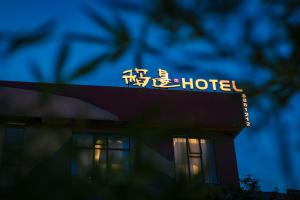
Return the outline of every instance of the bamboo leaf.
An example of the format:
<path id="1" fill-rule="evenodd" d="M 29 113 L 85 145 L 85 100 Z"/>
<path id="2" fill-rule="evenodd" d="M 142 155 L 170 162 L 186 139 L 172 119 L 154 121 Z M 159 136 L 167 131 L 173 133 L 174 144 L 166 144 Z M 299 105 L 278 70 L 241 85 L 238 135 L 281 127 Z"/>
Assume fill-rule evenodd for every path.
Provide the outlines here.
<path id="1" fill-rule="evenodd" d="M 30 70 L 35 80 L 37 80 L 39 82 L 43 82 L 45 81 L 44 76 L 41 70 L 41 67 L 35 62 L 31 62 L 29 65 Z"/>
<path id="2" fill-rule="evenodd" d="M 111 54 L 110 59 L 111 61 L 119 59 L 122 55 L 126 53 L 126 52 L 130 46 L 131 42 L 132 41 L 131 36 L 124 22 L 121 18 L 118 18 L 118 28 L 114 33 L 114 39 L 113 43 L 114 45 L 114 49 Z"/>
<path id="3" fill-rule="evenodd" d="M 110 24 L 101 16 L 92 9 L 88 7 L 85 7 L 84 12 L 85 10 L 85 12 L 88 16 L 89 17 L 101 28 L 102 28 L 109 32 L 114 32 L 114 27 Z"/>
<path id="4" fill-rule="evenodd" d="M 19 34 L 12 37 L 11 38 L 9 42 L 9 45 L 6 51 L 6 53 L 12 54 L 13 53 L 14 53 L 20 49 L 28 46 L 35 45 L 36 45 L 44 41 L 50 37 L 53 27 L 54 22 L 50 22 L 43 24 L 43 25 L 30 33 L 19 33 Z"/>
<path id="5" fill-rule="evenodd" d="M 57 60 L 55 66 L 55 81 L 58 83 L 62 82 L 63 78 L 62 75 L 63 69 L 65 66 L 66 60 L 68 59 L 69 53 L 69 44 L 64 43 L 61 47 L 58 54 Z"/>
<path id="6" fill-rule="evenodd" d="M 87 34 L 75 33 L 71 33 L 73 34 L 68 34 L 66 37 L 67 40 L 72 41 L 81 41 L 90 43 L 95 44 L 95 43 L 98 44 L 110 44 L 110 41 L 106 38 L 98 36 L 91 35 Z"/>
<path id="7" fill-rule="evenodd" d="M 81 66 L 76 69 L 72 74 L 69 79 L 71 81 L 72 81 L 88 74 L 96 70 L 99 66 L 101 64 L 108 58 L 107 54 L 102 55 L 98 56 L 95 58 L 90 60 L 86 63 L 85 63 Z"/>

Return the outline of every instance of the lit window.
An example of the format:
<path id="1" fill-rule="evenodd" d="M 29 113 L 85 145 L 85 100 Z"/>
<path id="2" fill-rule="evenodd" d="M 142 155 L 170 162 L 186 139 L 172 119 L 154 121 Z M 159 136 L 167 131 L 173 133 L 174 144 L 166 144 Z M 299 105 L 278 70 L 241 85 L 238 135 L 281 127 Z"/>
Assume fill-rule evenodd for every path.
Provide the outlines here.
<path id="1" fill-rule="evenodd" d="M 213 146 L 212 141 L 208 139 L 192 138 L 173 138 L 174 152 L 175 156 L 175 160 L 176 174 L 178 178 L 184 178 L 188 177 L 191 179 L 204 183 L 217 183 L 216 169 L 215 164 Z"/>
<path id="2" fill-rule="evenodd" d="M 91 180 L 95 178 L 94 176 L 100 176 L 104 177 L 108 174 L 125 174 L 129 169 L 129 137 L 107 136 L 100 136 L 96 134 L 89 134 L 79 133 L 77 134 L 73 134 L 72 140 L 73 152 L 73 156 L 71 166 L 71 171 L 72 175 L 84 179 Z"/>
<path id="3" fill-rule="evenodd" d="M 24 126 L 10 125 L 8 125 L 5 129 L 4 143 L 3 147 L 2 168 L 2 169 L 6 175 L 13 177 L 15 177 L 19 176 L 22 168 L 22 161 L 23 153 L 22 155 L 23 150 L 24 136 Z"/>

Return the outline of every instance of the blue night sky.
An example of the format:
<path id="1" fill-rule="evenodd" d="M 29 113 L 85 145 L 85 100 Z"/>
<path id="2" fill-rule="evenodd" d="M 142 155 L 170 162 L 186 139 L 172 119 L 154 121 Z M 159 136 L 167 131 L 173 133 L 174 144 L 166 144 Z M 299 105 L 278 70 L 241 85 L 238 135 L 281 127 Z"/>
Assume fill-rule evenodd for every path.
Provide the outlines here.
<path id="1" fill-rule="evenodd" d="M 12 55 L 7 55 L 3 52 L 8 44 L 0 39 L 0 65 L 1 69 L 0 80 L 27 81 L 36 81 L 29 67 L 32 63 L 36 63 L 43 74 L 45 82 L 53 82 L 54 78 L 53 71 L 53 66 L 65 33 L 88 33 L 101 36 L 107 34 L 85 15 L 82 9 L 85 4 L 83 0 L 46 0 L 42 1 L 36 0 L 19 1 L 15 0 L 0 0 L 0 33 L 6 33 L 11 34 L 34 31 L 41 25 L 48 21 L 54 20 L 56 24 L 51 37 L 44 42 L 16 52 Z M 300 97 L 299 93 L 291 99 L 281 116 L 287 125 L 286 135 L 289 141 L 288 153 L 292 159 L 293 181 L 287 181 L 280 164 L 277 145 L 278 140 L 274 136 L 274 120 L 270 120 L 260 129 L 255 128 L 257 123 L 264 120 L 255 107 L 250 109 L 250 119 L 253 127 L 249 129 L 245 128 L 235 140 L 239 174 L 241 178 L 249 174 L 260 180 L 263 191 L 270 191 L 276 186 L 283 192 L 288 188 L 300 189 L 300 175 L 297 171 L 297 166 L 300 166 L 299 133 L 299 109 L 298 104 Z M 143 68 L 147 68 L 152 74 L 156 74 L 156 69 L 161 68 L 168 70 L 171 77 L 189 77 L 214 78 L 218 79 L 225 78 L 239 81 L 244 80 L 252 81 L 256 85 L 270 78 L 271 74 L 263 69 L 254 71 L 244 58 L 245 51 L 241 50 L 240 54 L 234 60 L 228 59 L 203 61 L 191 53 L 190 57 L 186 57 L 187 53 L 196 50 L 210 53 L 216 50 L 204 40 L 188 42 L 184 45 L 176 46 L 171 49 L 166 50 L 161 43 L 162 38 L 167 37 L 159 27 L 153 27 L 147 36 L 149 41 L 156 47 L 162 50 L 163 56 L 148 55 L 144 57 Z M 228 46 L 237 46 L 241 39 L 243 31 L 240 27 L 246 17 L 261 18 L 257 21 L 254 37 L 257 41 L 266 41 L 275 28 L 262 13 L 264 12 L 258 0 L 253 0 L 243 4 L 236 13 L 220 26 L 220 21 L 208 18 L 205 22 L 205 26 L 214 33 L 220 35 L 220 42 Z M 132 57 L 138 44 L 134 44 L 131 48 L 120 60 L 106 64 L 92 73 L 71 83 L 103 86 L 124 86 L 124 82 L 121 77 L 122 71 L 136 66 Z M 66 74 L 82 63 L 106 51 L 105 47 L 97 44 L 74 42 L 64 73 Z M 129 12 L 120 14 L 125 21 L 133 36 L 137 38 L 144 19 L 137 13 Z M 108 19 L 113 18 L 109 5 L 109 0 L 95 1 L 89 1 L 88 5 Z M 198 67 L 196 71 L 181 71 L 173 67 L 177 64 L 187 64 Z M 288 54 L 291 47 L 288 43 L 283 42 L 277 48 L 283 55 Z M 261 106 L 268 107 L 270 103 L 267 99 L 261 98 Z M 186 34 L 184 30 L 179 34 Z M 186 1 L 188 5 L 191 1 Z"/>

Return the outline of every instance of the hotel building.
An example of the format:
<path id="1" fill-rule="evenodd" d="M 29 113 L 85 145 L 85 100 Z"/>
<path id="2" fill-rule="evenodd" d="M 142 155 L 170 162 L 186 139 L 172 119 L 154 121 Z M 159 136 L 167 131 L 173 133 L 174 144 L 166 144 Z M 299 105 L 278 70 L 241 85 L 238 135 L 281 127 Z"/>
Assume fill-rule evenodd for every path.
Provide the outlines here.
<path id="1" fill-rule="evenodd" d="M 180 179 L 191 180 L 204 184 L 239 186 L 239 180 L 234 143 L 234 139 L 245 126 L 245 118 L 241 93 L 225 93 L 169 90 L 137 88 L 52 84 L 22 82 L 0 81 L 0 159 L 1 163 L 0 180 L 0 188 L 9 188 L 18 182 L 37 173 L 47 174 L 51 176 L 57 175 L 90 183 L 96 178 L 91 169 L 95 170 L 105 177 L 109 177 L 111 173 L 125 175 L 135 170 L 138 161 L 147 160 L 153 168 L 163 175 L 175 181 Z M 43 179 L 48 180 L 44 175 Z"/>

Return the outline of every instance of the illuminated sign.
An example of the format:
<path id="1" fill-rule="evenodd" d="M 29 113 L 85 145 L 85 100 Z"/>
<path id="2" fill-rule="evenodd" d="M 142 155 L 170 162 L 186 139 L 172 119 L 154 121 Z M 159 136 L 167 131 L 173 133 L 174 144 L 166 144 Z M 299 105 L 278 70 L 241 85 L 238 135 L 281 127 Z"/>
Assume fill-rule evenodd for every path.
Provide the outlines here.
<path id="1" fill-rule="evenodd" d="M 245 122 L 247 127 L 250 127 L 250 121 L 249 117 L 248 108 L 247 98 L 245 94 L 242 94 L 242 98 L 244 113 Z"/>
<path id="2" fill-rule="evenodd" d="M 211 79 L 207 80 L 203 79 L 198 79 L 194 80 L 192 77 L 188 79 L 184 78 L 179 79 L 179 78 L 170 79 L 167 71 L 162 69 L 158 69 L 158 76 L 154 78 L 147 75 L 148 71 L 147 69 L 133 68 L 135 69 L 131 69 L 123 71 L 122 77 L 127 85 L 131 85 L 144 88 L 152 82 L 152 87 L 157 88 L 166 89 L 171 88 L 194 89 L 205 91 L 206 90 L 211 89 L 215 91 L 219 90 L 225 92 L 238 92 L 242 93 L 243 91 L 242 89 L 238 88 L 235 81 Z M 244 111 L 244 115 L 247 127 L 250 127 L 247 99 L 245 94 L 242 94 L 243 107 Z"/>
<path id="3" fill-rule="evenodd" d="M 202 90 L 208 90 L 209 86 L 214 92 L 218 89 L 224 92 L 243 92 L 243 90 L 238 88 L 235 81 L 210 79 L 209 80 L 201 79 L 197 79 L 194 81 L 192 77 L 188 79 L 184 78 L 178 79 L 179 78 L 170 79 L 167 71 L 162 69 L 158 69 L 158 77 L 154 78 L 147 76 L 148 70 L 146 69 L 140 69 L 136 68 L 132 70 L 127 70 L 123 71 L 122 77 L 127 85 L 131 85 L 141 87 L 146 87 L 152 80 L 152 87 L 156 88 L 160 88 L 164 89 L 169 88 L 195 89 Z"/>

